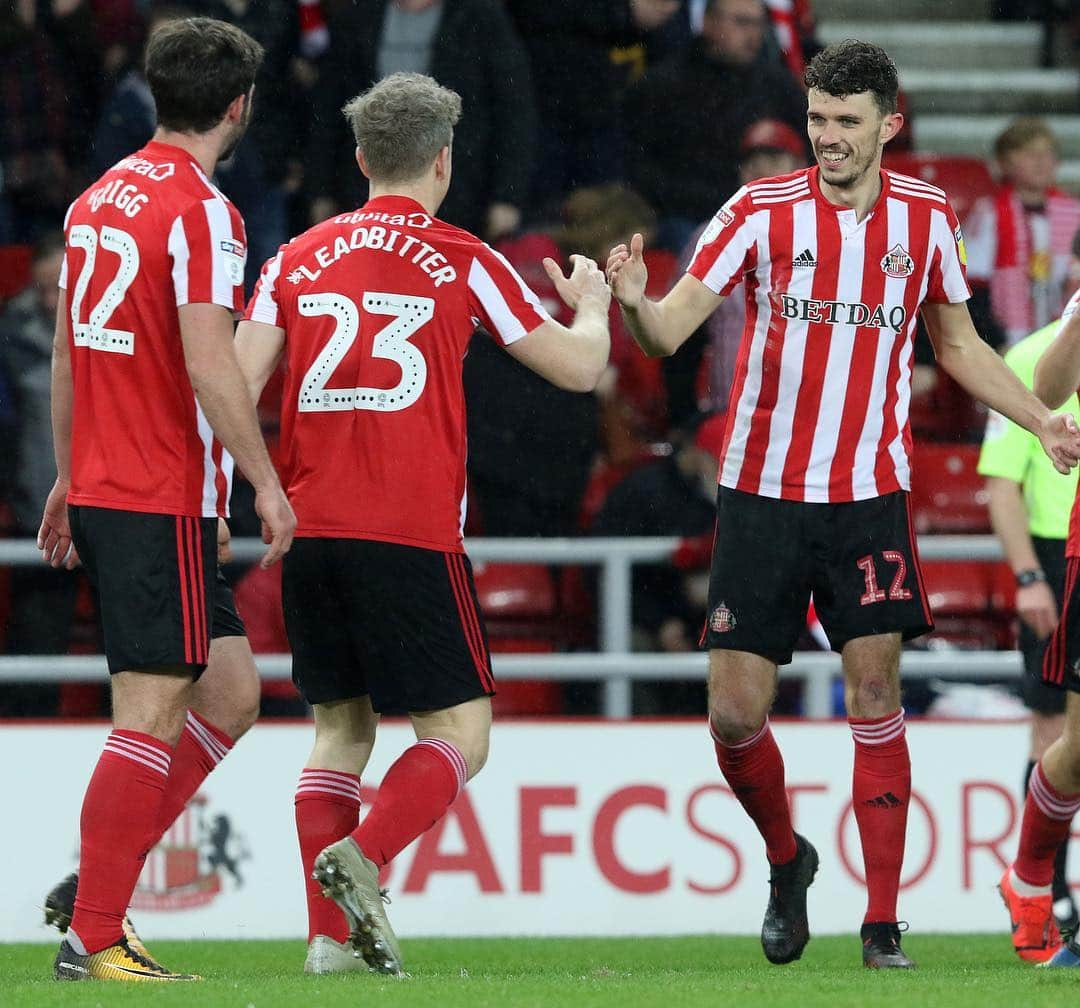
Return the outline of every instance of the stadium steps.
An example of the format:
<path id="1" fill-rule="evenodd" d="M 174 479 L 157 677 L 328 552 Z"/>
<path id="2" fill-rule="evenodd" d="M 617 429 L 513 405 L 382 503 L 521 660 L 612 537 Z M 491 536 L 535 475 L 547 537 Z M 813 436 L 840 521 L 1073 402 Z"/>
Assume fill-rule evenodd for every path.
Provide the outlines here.
<path id="1" fill-rule="evenodd" d="M 951 68 L 956 70 L 1027 69 L 1039 66 L 1042 52 L 1042 28 L 1037 25 L 969 21 L 920 23 L 901 21 L 862 21 L 851 22 L 830 21 L 821 25 L 820 37 L 827 45 L 848 37 L 874 42 L 885 48 L 900 66 L 908 68 Z"/>
<path id="2" fill-rule="evenodd" d="M 1075 68 L 1040 69 L 1042 26 L 988 21 L 986 0 L 897 0 L 868 6 L 864 0 L 818 0 L 819 35 L 827 44 L 849 36 L 879 43 L 896 59 L 914 118 L 914 138 L 917 151 L 990 157 L 994 137 L 1015 114 L 1037 114 L 1046 118 L 1061 140 L 1063 159 L 1059 178 L 1062 185 L 1080 194 L 1080 75 Z"/>
<path id="3" fill-rule="evenodd" d="M 886 0 L 869 3 L 865 0 L 814 0 L 814 11 L 819 22 L 846 22 L 855 23 L 866 22 L 868 13 L 872 13 L 874 21 L 892 21 L 933 22 L 946 20 L 951 21 L 985 21 L 988 16 L 988 0 Z"/>

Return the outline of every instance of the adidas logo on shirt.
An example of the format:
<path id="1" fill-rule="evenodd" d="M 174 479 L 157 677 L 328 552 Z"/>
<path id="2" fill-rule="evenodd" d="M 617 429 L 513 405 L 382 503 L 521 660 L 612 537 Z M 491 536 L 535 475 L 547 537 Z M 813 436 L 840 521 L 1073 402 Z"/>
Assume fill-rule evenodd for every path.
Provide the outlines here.
<path id="1" fill-rule="evenodd" d="M 813 268 L 817 266 L 817 262 L 815 257 L 811 251 L 807 248 L 792 260 L 793 267 L 804 267 Z"/>

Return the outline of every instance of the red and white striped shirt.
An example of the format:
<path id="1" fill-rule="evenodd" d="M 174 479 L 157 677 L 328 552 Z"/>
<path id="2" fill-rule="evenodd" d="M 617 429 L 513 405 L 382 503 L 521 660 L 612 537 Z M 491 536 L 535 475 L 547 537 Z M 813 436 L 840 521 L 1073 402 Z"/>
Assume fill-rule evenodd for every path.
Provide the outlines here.
<path id="1" fill-rule="evenodd" d="M 687 272 L 724 296 L 745 278 L 747 317 L 732 389 L 719 481 L 725 487 L 769 497 L 812 502 L 838 502 L 867 499 L 910 487 L 911 436 L 908 421 L 912 344 L 917 312 L 924 301 L 960 303 L 968 298 L 962 238 L 957 219 L 942 190 L 918 180 L 883 170 L 881 197 L 861 223 L 853 210 L 829 203 L 820 192 L 816 167 L 785 176 L 757 181 L 739 190 L 706 227 Z"/>
<path id="2" fill-rule="evenodd" d="M 466 419 L 461 364 L 478 323 L 506 347 L 551 318 L 506 259 L 475 236 L 429 216 L 420 204 L 406 197 L 386 195 L 316 226 L 287 244 L 265 266 L 247 310 L 247 319 L 284 329 L 286 369 L 281 416 L 283 482 L 298 519 L 297 536 L 368 539 L 460 553 L 465 510 Z"/>
<path id="3" fill-rule="evenodd" d="M 149 513 L 210 517 L 226 515 L 234 463 L 214 435 L 196 399 L 186 371 L 177 309 L 185 304 L 212 303 L 236 312 L 242 311 L 246 238 L 239 211 L 213 186 L 190 153 L 174 146 L 153 142 L 115 165 L 71 204 L 65 223 L 66 252 L 59 285 L 68 290 L 68 319 L 73 379 L 71 503 Z"/>

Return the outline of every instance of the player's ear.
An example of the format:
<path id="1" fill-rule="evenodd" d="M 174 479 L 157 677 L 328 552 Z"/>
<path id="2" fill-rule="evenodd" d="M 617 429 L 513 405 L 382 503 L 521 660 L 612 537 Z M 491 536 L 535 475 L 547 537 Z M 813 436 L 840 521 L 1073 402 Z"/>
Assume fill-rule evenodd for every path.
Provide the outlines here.
<path id="1" fill-rule="evenodd" d="M 249 92 L 239 95 L 231 101 L 228 107 L 224 118 L 230 123 L 243 123 L 246 112 L 246 108 L 251 99 L 253 88 Z"/>
<path id="2" fill-rule="evenodd" d="M 880 140 L 883 144 L 888 142 L 896 136 L 902 128 L 905 120 L 903 114 L 899 112 L 894 112 L 884 116 L 881 127 Z"/>
<path id="3" fill-rule="evenodd" d="M 451 150 L 449 145 L 442 147 L 435 159 L 436 178 L 441 180 L 445 178 L 449 175 L 451 160 Z"/>
<path id="4" fill-rule="evenodd" d="M 370 179 L 370 175 L 362 152 L 360 148 L 356 146 L 355 153 L 356 161 L 362 173 L 365 177 Z"/>

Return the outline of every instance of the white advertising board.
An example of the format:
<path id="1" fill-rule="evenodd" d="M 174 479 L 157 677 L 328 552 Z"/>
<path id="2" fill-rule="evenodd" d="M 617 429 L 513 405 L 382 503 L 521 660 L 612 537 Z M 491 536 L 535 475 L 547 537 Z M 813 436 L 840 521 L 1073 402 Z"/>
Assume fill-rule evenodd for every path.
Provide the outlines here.
<path id="1" fill-rule="evenodd" d="M 505 722 L 495 727 L 490 762 L 440 825 L 400 855 L 388 873 L 392 921 L 401 935 L 487 935 L 757 933 L 767 894 L 767 870 L 761 840 L 722 781 L 704 724 L 677 722 L 559 722 Z M 311 746 L 309 725 L 268 723 L 257 725 L 216 771 L 148 860 L 133 903 L 133 917 L 153 937 L 294 938 L 306 933 L 303 891 L 293 821 L 293 787 Z M 915 780 L 899 914 L 921 932 L 999 930 L 1007 923 L 994 886 L 1015 850 L 1021 807 L 1018 791 L 1027 748 L 1027 726 L 1016 723 L 911 723 L 908 728 Z M 13 814 L 1 834 L 0 941 L 46 940 L 52 935 L 41 923 L 42 896 L 76 864 L 80 799 L 108 728 L 102 725 L 54 726 L 0 724 L 0 764 L 6 768 L 5 806 Z M 821 852 L 821 870 L 810 894 L 811 927 L 815 933 L 854 932 L 862 920 L 861 852 L 850 804 L 852 741 L 846 723 L 788 723 L 773 725 L 784 756 L 797 827 Z M 365 801 L 392 760 L 412 738 L 406 724 L 383 725 L 375 756 L 364 780 Z"/>

